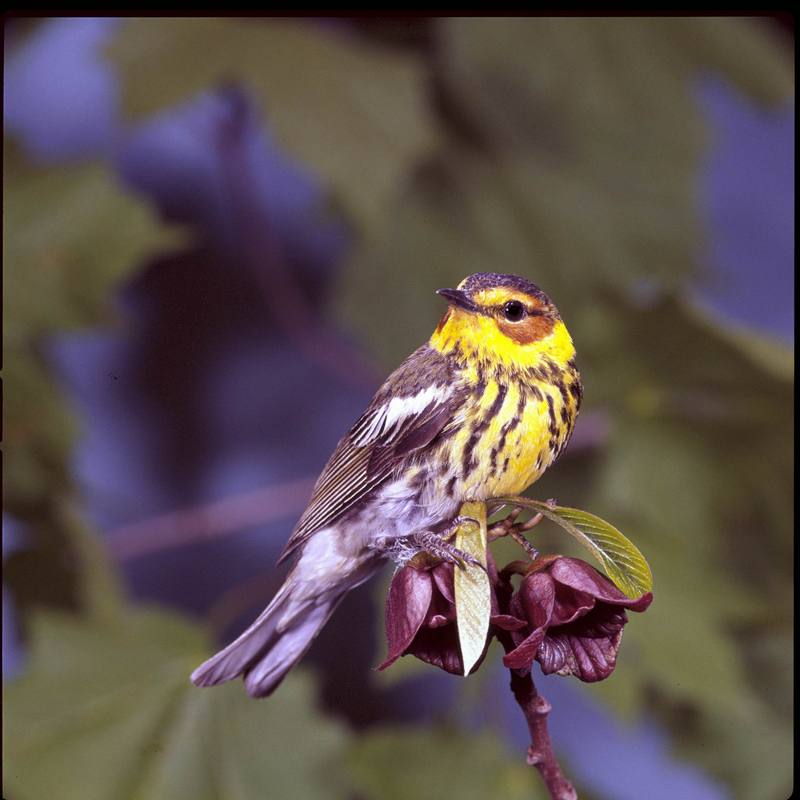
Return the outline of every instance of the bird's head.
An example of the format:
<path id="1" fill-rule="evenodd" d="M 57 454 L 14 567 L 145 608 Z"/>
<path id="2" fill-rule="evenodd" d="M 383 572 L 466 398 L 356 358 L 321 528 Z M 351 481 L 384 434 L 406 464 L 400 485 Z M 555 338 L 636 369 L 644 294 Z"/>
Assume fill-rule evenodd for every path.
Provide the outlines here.
<path id="1" fill-rule="evenodd" d="M 448 301 L 449 306 L 431 338 L 430 345 L 441 352 L 460 351 L 462 355 L 487 362 L 519 367 L 536 366 L 545 354 L 563 364 L 575 355 L 571 338 L 554 304 L 544 292 L 528 280 L 514 275 L 491 273 L 476 273 L 463 280 L 456 289 L 440 289 L 436 292 Z"/>

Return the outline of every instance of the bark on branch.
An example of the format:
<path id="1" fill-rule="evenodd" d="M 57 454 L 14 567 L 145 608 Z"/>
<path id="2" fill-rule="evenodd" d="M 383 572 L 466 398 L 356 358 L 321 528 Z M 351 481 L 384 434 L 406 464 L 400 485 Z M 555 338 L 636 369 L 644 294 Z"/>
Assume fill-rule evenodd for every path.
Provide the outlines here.
<path id="1" fill-rule="evenodd" d="M 523 673 L 512 669 L 510 673 L 510 686 L 516 700 L 526 719 L 531 739 L 527 755 L 527 763 L 537 768 L 547 788 L 552 800 L 577 800 L 577 794 L 574 788 L 561 769 L 553 750 L 547 725 L 547 717 L 551 709 L 550 703 L 538 693 L 530 672 Z M 506 652 L 513 650 L 514 645 L 508 632 L 503 631 L 497 634 Z"/>

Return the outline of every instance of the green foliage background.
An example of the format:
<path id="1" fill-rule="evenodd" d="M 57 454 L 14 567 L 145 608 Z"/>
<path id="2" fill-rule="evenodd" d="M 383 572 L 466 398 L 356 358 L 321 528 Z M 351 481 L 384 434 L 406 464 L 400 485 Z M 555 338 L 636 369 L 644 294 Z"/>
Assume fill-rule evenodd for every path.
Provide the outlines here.
<path id="1" fill-rule="evenodd" d="M 676 748 L 745 798 L 785 798 L 791 788 L 793 365 L 791 353 L 750 333 L 726 328 L 690 303 L 686 287 L 698 270 L 703 234 L 694 186 L 709 137 L 691 87 L 701 70 L 718 74 L 765 108 L 793 94 L 792 64 L 757 20 L 709 19 L 439 20 L 426 50 L 338 36 L 313 25 L 293 21 L 137 20 L 122 24 L 107 55 L 121 71 L 127 112 L 145 116 L 234 76 L 256 92 L 280 144 L 323 179 L 334 207 L 355 233 L 356 246 L 336 289 L 331 312 L 388 370 L 417 345 L 440 311 L 431 287 L 452 285 L 471 272 L 491 269 L 529 274 L 555 297 L 577 343 L 586 390 L 585 416 L 604 419 L 601 443 L 565 459 L 530 494 L 597 513 L 622 529 L 648 557 L 655 579 L 655 603 L 628 626 L 616 674 L 588 690 L 626 719 L 654 712 L 670 732 Z M 539 790 L 535 776 L 487 732 L 395 729 L 358 735 L 316 709 L 313 678 L 302 670 L 267 704 L 248 702 L 237 684 L 207 693 L 189 688 L 185 677 L 212 646 L 197 626 L 163 611 L 131 609 L 81 512 L 68 465 L 77 432 L 74 415 L 39 353 L 43 335 L 107 322 L 110 295 L 148 254 L 177 246 L 188 234 L 165 229 L 141 202 L 124 193 L 105 162 L 56 169 L 32 166 L 8 140 L 4 149 L 5 369 L 5 505 L 33 533 L 29 567 L 53 580 L 13 584 L 30 646 L 29 670 L 6 688 L 5 783 L 11 798 L 348 797 L 531 797 Z M 634 289 L 642 278 L 651 286 L 652 301 L 643 308 Z M 397 765 L 414 761 L 413 779 Z"/>

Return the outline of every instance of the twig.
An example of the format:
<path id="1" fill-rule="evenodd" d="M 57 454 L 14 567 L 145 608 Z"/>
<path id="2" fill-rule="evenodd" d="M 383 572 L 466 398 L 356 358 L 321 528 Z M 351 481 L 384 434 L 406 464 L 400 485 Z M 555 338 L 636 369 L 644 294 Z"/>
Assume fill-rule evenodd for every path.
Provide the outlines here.
<path id="1" fill-rule="evenodd" d="M 531 739 L 526 758 L 528 764 L 537 768 L 547 788 L 551 800 L 577 800 L 577 794 L 571 783 L 563 773 L 553 750 L 547 726 L 547 717 L 551 709 L 550 703 L 537 692 L 531 673 L 511 669 L 510 687 L 526 719 Z M 498 631 L 498 638 L 507 653 L 514 649 L 513 641 L 508 631 Z"/>
<path id="2" fill-rule="evenodd" d="M 523 534 L 539 524 L 544 517 L 540 512 L 524 523 L 518 523 L 517 520 L 523 509 L 515 505 L 506 517 L 493 525 L 488 532 L 488 538 L 490 542 L 502 537 L 509 536 L 523 548 L 530 559 L 535 560 L 539 555 L 538 551 L 530 541 Z"/>
<path id="3" fill-rule="evenodd" d="M 230 534 L 251 526 L 290 516 L 299 512 L 304 508 L 313 489 L 314 480 L 307 478 L 271 486 L 252 492 L 239 494 L 195 507 L 168 513 L 115 529 L 109 533 L 108 545 L 112 555 L 121 560 L 139 557 L 153 552 Z"/>
<path id="4" fill-rule="evenodd" d="M 275 570 L 270 568 L 269 572 L 262 570 L 251 576 L 242 583 L 238 583 L 221 594 L 207 612 L 206 617 L 209 626 L 218 639 L 222 636 L 229 625 L 248 610 L 257 606 L 265 606 L 277 588 L 275 580 Z"/>

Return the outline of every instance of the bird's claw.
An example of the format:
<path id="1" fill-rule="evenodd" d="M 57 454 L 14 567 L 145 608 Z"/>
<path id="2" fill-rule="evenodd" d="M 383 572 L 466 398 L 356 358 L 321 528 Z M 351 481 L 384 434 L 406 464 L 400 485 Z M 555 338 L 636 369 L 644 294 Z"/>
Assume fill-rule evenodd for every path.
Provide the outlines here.
<path id="1" fill-rule="evenodd" d="M 447 540 L 451 539 L 457 532 L 461 526 L 469 523 L 480 527 L 481 523 L 480 520 L 470 516 L 460 515 L 453 519 L 445 531 L 440 534 L 440 538 Z"/>
<path id="2" fill-rule="evenodd" d="M 422 549 L 445 562 L 452 563 L 465 570 L 468 565 L 479 567 L 486 571 L 485 565 L 477 558 L 471 554 L 458 548 L 447 539 L 432 532 L 421 532 L 417 537 L 417 542 Z"/>
<path id="3" fill-rule="evenodd" d="M 475 556 L 458 548 L 452 543 L 433 531 L 419 531 L 392 541 L 384 550 L 391 558 L 402 553 L 403 557 L 399 560 L 405 563 L 417 553 L 424 552 L 442 561 L 454 564 L 464 571 L 469 566 L 479 567 L 486 572 L 486 566 Z"/>

